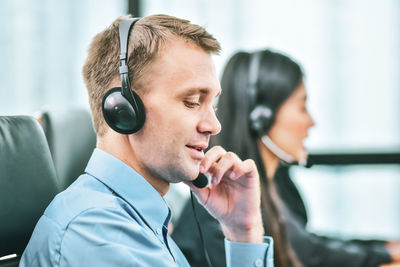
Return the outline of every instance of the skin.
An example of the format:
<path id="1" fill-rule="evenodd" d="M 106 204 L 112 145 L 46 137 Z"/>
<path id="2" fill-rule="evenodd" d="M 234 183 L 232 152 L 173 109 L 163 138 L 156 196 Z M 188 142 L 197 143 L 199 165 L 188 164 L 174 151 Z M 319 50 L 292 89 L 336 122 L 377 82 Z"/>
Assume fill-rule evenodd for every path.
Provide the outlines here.
<path id="1" fill-rule="evenodd" d="M 400 241 L 390 241 L 386 243 L 386 248 L 391 256 L 393 262 L 398 263 L 394 265 L 386 265 L 389 266 L 398 266 L 400 267 Z"/>
<path id="2" fill-rule="evenodd" d="M 147 87 L 137 91 L 146 108 L 146 121 L 143 128 L 135 134 L 127 135 L 121 135 L 108 128 L 103 136 L 98 136 L 98 147 L 120 159 L 140 174 L 163 196 L 169 190 L 169 183 L 182 181 L 189 185 L 201 204 L 219 221 L 226 237 L 231 241 L 257 243 L 263 242 L 263 230 L 260 209 L 260 197 L 259 178 L 255 164 L 252 160 L 241 161 L 234 153 L 227 152 L 221 147 L 213 147 L 205 155 L 203 151 L 207 148 L 211 135 L 215 135 L 221 130 L 221 126 L 215 115 L 214 100 L 221 92 L 220 86 L 211 55 L 192 43 L 178 38 L 172 38 L 164 47 L 156 58 L 145 70 L 141 83 Z M 198 176 L 199 172 L 208 173 L 213 177 L 211 185 L 203 189 L 196 188 L 190 182 Z M 117 76 L 113 85 L 121 85 Z"/>

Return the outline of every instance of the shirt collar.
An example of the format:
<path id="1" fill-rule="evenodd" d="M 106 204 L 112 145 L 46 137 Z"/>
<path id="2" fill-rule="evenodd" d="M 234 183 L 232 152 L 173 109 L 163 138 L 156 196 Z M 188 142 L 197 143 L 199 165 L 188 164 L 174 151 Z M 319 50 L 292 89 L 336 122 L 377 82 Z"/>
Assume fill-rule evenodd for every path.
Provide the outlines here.
<path id="1" fill-rule="evenodd" d="M 139 214 L 143 219 L 152 229 L 152 230 L 162 228 L 169 223 L 170 215 L 169 216 L 170 211 L 165 201 L 155 188 L 144 178 L 129 166 L 117 158 L 106 152 L 97 148 L 95 148 L 86 168 L 85 172 L 93 176 L 109 187 L 117 194 L 127 201 Z"/>

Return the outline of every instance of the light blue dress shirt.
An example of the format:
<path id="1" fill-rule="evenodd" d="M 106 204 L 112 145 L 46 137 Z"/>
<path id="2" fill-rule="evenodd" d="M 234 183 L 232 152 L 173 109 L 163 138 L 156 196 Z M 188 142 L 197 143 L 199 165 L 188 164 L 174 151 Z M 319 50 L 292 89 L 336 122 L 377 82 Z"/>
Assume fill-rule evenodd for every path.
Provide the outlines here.
<path id="1" fill-rule="evenodd" d="M 188 262 L 168 233 L 168 226 L 171 216 L 171 211 L 162 197 L 146 180 L 126 164 L 109 154 L 99 149 L 95 149 L 84 174 L 79 177 L 71 186 L 55 197 L 38 222 L 26 249 L 22 255 L 20 266 L 94 266 L 98 267 L 107 266 L 189 266 Z M 228 266 L 273 266 L 272 259 L 272 239 L 266 236 L 264 244 L 253 244 L 225 241 Z"/>

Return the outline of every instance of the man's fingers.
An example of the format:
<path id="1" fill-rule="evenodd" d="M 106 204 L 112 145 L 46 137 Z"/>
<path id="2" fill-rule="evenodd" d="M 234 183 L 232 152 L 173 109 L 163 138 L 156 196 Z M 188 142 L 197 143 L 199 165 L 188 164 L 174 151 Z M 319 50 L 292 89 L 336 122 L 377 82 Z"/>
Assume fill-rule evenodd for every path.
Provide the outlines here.
<path id="1" fill-rule="evenodd" d="M 215 146 L 208 151 L 205 156 L 201 163 L 200 168 L 200 172 L 204 173 L 208 172 L 211 176 L 210 181 L 212 185 L 219 184 L 223 177 L 226 177 L 226 179 L 235 180 L 245 175 L 249 177 L 257 173 L 257 169 L 255 164 L 253 160 L 249 160 L 241 161 L 239 157 L 235 153 L 231 152 L 226 152 L 223 148 L 219 146 Z"/>
<path id="2" fill-rule="evenodd" d="M 217 184 L 221 181 L 222 177 L 226 176 L 230 178 L 230 176 L 236 176 L 235 172 L 237 172 L 236 167 L 237 166 L 241 164 L 241 160 L 239 159 L 237 155 L 231 152 L 226 152 L 220 159 L 217 163 L 213 164 L 213 165 L 209 172 L 210 173 L 212 177 L 211 181 L 213 184 Z"/>
<path id="3" fill-rule="evenodd" d="M 248 176 L 255 175 L 257 174 L 257 167 L 254 161 L 255 160 L 250 159 L 246 159 L 248 160 L 243 161 L 241 167 L 242 171 Z"/>
<path id="4" fill-rule="evenodd" d="M 207 152 L 200 165 L 200 172 L 203 173 L 208 172 L 208 171 L 212 165 L 220 160 L 220 158 L 227 152 L 220 146 L 214 146 L 208 151 Z"/>

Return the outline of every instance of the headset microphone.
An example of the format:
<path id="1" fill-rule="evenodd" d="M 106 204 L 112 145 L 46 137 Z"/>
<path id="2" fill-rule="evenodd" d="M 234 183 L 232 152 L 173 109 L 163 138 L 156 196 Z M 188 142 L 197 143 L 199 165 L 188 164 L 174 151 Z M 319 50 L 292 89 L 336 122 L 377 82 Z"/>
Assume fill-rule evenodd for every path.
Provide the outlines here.
<path id="1" fill-rule="evenodd" d="M 298 161 L 292 156 L 287 153 L 280 148 L 266 135 L 265 135 L 261 137 L 261 139 L 262 143 L 276 156 L 285 163 L 289 165 L 297 165 L 308 168 L 312 166 L 312 163 L 308 160 L 306 155 Z"/>
<path id="2" fill-rule="evenodd" d="M 193 181 L 192 180 L 192 184 L 198 188 L 202 188 L 206 187 L 209 183 L 209 179 L 208 174 L 205 174 L 199 173 L 198 177 Z"/>

